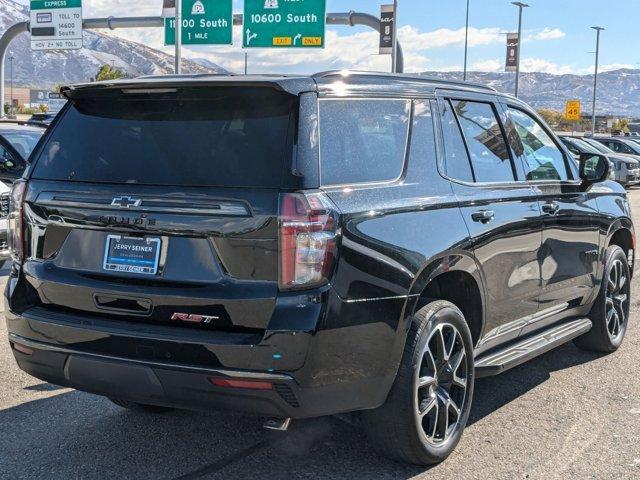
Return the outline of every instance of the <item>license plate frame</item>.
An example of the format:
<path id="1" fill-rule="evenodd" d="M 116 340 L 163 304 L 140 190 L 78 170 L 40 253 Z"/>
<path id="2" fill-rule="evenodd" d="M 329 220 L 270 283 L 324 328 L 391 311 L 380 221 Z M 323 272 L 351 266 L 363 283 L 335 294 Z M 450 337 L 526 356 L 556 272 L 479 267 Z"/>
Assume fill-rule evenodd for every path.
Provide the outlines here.
<path id="1" fill-rule="evenodd" d="M 159 262 L 162 243 L 161 238 L 155 237 L 135 237 L 124 235 L 111 234 L 106 237 L 103 260 L 103 270 L 116 273 L 127 273 L 145 275 L 157 275 L 159 268 Z M 116 248 L 115 245 L 129 245 L 131 248 Z M 152 249 L 147 251 L 145 247 L 149 247 Z M 138 249 L 133 247 L 141 247 Z"/>

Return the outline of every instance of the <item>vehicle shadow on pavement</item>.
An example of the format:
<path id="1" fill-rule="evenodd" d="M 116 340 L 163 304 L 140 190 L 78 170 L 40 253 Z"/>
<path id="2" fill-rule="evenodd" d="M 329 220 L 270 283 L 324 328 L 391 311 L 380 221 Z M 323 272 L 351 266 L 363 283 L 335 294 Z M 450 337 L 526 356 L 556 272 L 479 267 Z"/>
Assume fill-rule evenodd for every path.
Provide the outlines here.
<path id="1" fill-rule="evenodd" d="M 550 373 L 586 363 L 601 358 L 603 354 L 580 350 L 571 342 L 519 366 L 500 375 L 476 380 L 473 405 L 468 424 L 471 425 L 516 399 L 549 379 Z"/>
<path id="2" fill-rule="evenodd" d="M 406 479 L 424 473 L 427 469 L 391 462 L 379 456 L 359 429 L 336 418 L 326 418 L 294 422 L 288 433 L 270 432 L 263 429 L 261 419 L 227 412 L 202 413 L 178 411 L 162 414 L 150 414 L 127 411 L 98 396 L 72 391 L 56 394 L 56 387 L 43 384 L 25 389 L 50 396 L 0 411 L 0 431 L 12 433 L 0 436 L 0 467 L 8 479 L 18 477 L 139 479 L 260 478 L 281 479 L 300 478 L 342 478 L 346 472 L 358 472 L 360 478 Z M 598 355 L 583 352 L 569 344 L 502 375 L 478 381 L 469 425 L 473 424 L 547 380 L 552 372 L 597 359 Z"/>

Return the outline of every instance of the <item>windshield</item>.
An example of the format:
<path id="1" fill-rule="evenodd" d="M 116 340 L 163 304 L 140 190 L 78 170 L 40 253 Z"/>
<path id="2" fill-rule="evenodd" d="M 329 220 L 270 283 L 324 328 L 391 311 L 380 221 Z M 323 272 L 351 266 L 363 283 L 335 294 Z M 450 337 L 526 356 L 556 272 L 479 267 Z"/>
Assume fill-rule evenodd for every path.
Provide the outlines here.
<path id="1" fill-rule="evenodd" d="M 639 144 L 634 141 L 626 139 L 620 139 L 620 141 L 626 145 L 637 154 L 640 154 L 640 144 Z"/>
<path id="2" fill-rule="evenodd" d="M 25 161 L 29 157 L 45 130 L 39 131 L 24 130 L 26 131 L 11 131 L 2 133 L 2 135 L 21 156 Z"/>
<path id="3" fill-rule="evenodd" d="M 267 88 L 201 88 L 127 94 L 118 93 L 100 94 L 74 100 L 51 134 L 38 157 L 33 174 L 33 178 L 92 182 L 158 185 L 259 187 L 280 188 L 286 167 L 291 171 L 295 97 Z"/>
<path id="4" fill-rule="evenodd" d="M 625 145 L 627 145 L 631 148 L 632 148 L 634 152 L 640 154 L 640 140 L 636 140 L 635 138 L 625 138 L 624 141 Z"/>
<path id="5" fill-rule="evenodd" d="M 596 148 L 585 141 L 580 139 L 575 138 L 571 139 L 571 140 L 582 153 L 597 154 L 601 153 L 603 152 L 599 152 Z"/>
<path id="6" fill-rule="evenodd" d="M 590 139 L 584 139 L 583 141 L 587 143 L 593 147 L 595 149 L 601 153 L 606 154 L 614 154 L 617 152 L 615 152 L 606 146 L 602 144 L 596 140 Z"/>

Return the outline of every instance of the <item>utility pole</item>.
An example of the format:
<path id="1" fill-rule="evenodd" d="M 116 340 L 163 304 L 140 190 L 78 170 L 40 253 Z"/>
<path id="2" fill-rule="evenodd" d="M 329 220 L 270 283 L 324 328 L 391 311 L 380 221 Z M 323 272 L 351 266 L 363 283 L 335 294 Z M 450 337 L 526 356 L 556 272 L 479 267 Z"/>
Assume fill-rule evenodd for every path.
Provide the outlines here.
<path id="1" fill-rule="evenodd" d="M 10 53 L 9 62 L 10 60 L 10 104 L 9 113 L 11 118 L 13 118 L 14 93 L 13 88 L 13 66 L 14 58 L 13 53 Z"/>
<path id="2" fill-rule="evenodd" d="M 599 50 L 600 34 L 605 28 L 597 26 L 593 26 L 592 29 L 596 30 L 597 33 L 596 38 L 595 66 L 594 79 L 593 93 L 592 114 L 592 135 L 595 135 L 596 129 L 596 111 L 597 89 L 597 84 L 599 61 Z"/>
<path id="3" fill-rule="evenodd" d="M 244 54 L 244 74 L 247 75 L 248 73 L 248 54 L 246 51 Z"/>
<path id="4" fill-rule="evenodd" d="M 465 36 L 464 59 L 464 66 L 463 81 L 466 81 L 467 77 L 467 70 L 468 48 L 468 44 L 469 22 L 469 6 L 470 0 L 466 0 L 466 19 Z"/>
<path id="5" fill-rule="evenodd" d="M 394 16 L 393 29 L 392 62 L 392 73 L 397 73 L 397 44 L 398 46 L 397 37 L 398 11 L 398 0 L 394 0 Z"/>
<path id="6" fill-rule="evenodd" d="M 515 91 L 515 96 L 517 99 L 519 92 L 520 63 L 522 44 L 522 34 L 521 36 L 522 28 L 522 13 L 524 8 L 529 7 L 529 5 L 522 2 L 516 1 L 511 3 L 519 8 L 518 34 L 517 64 L 516 65 Z"/>
<path id="7" fill-rule="evenodd" d="M 181 58 L 182 36 L 182 0 L 175 0 L 175 74 L 181 74 Z"/>

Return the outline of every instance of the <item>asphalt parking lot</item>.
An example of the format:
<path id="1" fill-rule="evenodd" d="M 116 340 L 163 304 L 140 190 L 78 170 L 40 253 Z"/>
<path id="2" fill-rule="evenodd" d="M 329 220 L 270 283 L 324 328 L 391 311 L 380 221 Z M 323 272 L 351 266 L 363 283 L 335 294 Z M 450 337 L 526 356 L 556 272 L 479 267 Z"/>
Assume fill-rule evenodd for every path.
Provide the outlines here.
<path id="1" fill-rule="evenodd" d="M 160 415 L 132 413 L 114 406 L 107 399 L 46 384 L 21 372 L 14 363 L 6 338 L 5 323 L 0 322 L 0 478 L 138 478 L 142 479 L 209 478 L 386 478 L 393 479 L 426 478 L 432 479 L 467 478 L 513 479 L 518 478 L 640 478 L 640 325 L 639 279 L 633 280 L 632 315 L 626 339 L 620 351 L 608 356 L 586 353 L 569 344 L 497 377 L 478 380 L 471 419 L 462 441 L 448 461 L 429 470 L 393 463 L 377 456 L 358 429 L 334 417 L 295 423 L 287 434 L 264 431 L 260 419 L 222 412 L 203 413 L 175 412 Z M 630 192 L 637 222 L 640 226 L 640 188 Z M 7 269 L 0 271 L 2 289 L 6 280 Z"/>

